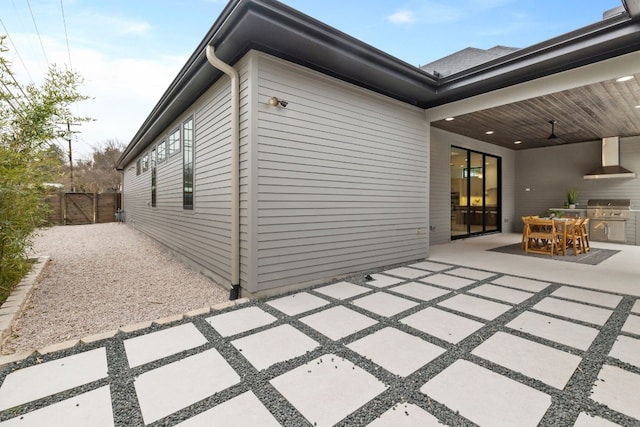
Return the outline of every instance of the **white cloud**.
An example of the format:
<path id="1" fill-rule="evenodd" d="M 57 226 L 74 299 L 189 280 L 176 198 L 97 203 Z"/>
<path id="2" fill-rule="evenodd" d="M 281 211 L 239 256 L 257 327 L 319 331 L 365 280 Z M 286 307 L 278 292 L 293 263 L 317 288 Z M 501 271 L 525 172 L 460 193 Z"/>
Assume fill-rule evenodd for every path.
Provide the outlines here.
<path id="1" fill-rule="evenodd" d="M 404 9 L 405 10 L 400 10 L 389 16 L 388 19 L 391 22 L 395 24 L 406 24 L 411 23 L 415 21 L 415 15 L 413 11 L 408 10 Z"/>

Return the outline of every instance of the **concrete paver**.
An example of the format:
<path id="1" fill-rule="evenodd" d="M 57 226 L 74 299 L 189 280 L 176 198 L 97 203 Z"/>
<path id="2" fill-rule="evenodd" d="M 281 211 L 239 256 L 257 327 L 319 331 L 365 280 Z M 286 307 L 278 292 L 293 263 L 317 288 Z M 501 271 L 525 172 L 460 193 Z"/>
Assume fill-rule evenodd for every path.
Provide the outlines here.
<path id="1" fill-rule="evenodd" d="M 447 294 L 451 292 L 451 291 L 421 283 L 415 282 L 410 282 L 398 286 L 394 286 L 388 290 L 408 296 L 424 301 L 429 301 Z"/>
<path id="2" fill-rule="evenodd" d="M 410 374 L 445 352 L 442 348 L 409 334 L 390 327 L 388 327 L 351 343 L 346 346 L 396 375 L 405 376 Z"/>
<path id="3" fill-rule="evenodd" d="M 532 293 L 503 287 L 491 284 L 483 284 L 469 291 L 471 293 L 506 302 L 516 304 L 523 302 L 535 294 Z"/>
<path id="4" fill-rule="evenodd" d="M 470 420 L 480 425 L 491 426 L 537 426 L 551 403 L 551 397 L 539 391 L 495 373 L 487 369 L 464 360 L 458 360 L 433 378 L 420 389 L 421 392 L 457 411 Z M 500 414 L 499 420 L 495 414 Z"/>
<path id="5" fill-rule="evenodd" d="M 473 354 L 525 375 L 543 382 L 559 389 L 563 389 L 577 368 L 582 359 L 578 356 L 538 343 L 502 332 L 497 332 L 473 350 Z"/>
<path id="6" fill-rule="evenodd" d="M 124 341 L 124 345 L 127 356 L 129 362 L 129 366 L 134 367 L 166 357 L 208 343 L 206 339 L 197 329 L 193 324 L 186 324 L 175 326 L 170 328 L 133 338 Z"/>
<path id="7" fill-rule="evenodd" d="M 484 324 L 473 320 L 432 307 L 429 307 L 419 312 L 402 319 L 401 322 L 416 329 L 439 338 L 455 344 L 459 342 L 484 326 Z"/>
<path id="8" fill-rule="evenodd" d="M 596 307 L 594 307 L 579 303 L 561 300 L 548 296 L 532 307 L 533 309 L 589 323 L 603 326 L 614 311 Z"/>
<path id="9" fill-rule="evenodd" d="M 323 306 L 329 304 L 327 300 L 311 294 L 307 292 L 301 292 L 295 294 L 269 301 L 267 304 L 288 315 L 293 316 L 310 311 Z"/>
<path id="10" fill-rule="evenodd" d="M 378 288 L 382 288 L 397 284 L 402 282 L 405 280 L 382 274 L 372 274 L 371 276 L 373 280 L 367 281 L 367 284 Z"/>
<path id="11" fill-rule="evenodd" d="M 276 363 L 285 361 L 302 355 L 320 345 L 315 341 L 290 325 L 281 325 L 276 327 L 235 340 L 231 342 L 256 369 L 261 370 L 265 369 Z"/>
<path id="12" fill-rule="evenodd" d="M 472 296 L 461 294 L 459 294 L 438 303 L 438 305 L 444 307 L 468 314 L 487 320 L 492 320 L 501 315 L 512 308 L 512 306 L 483 299 Z"/>
<path id="13" fill-rule="evenodd" d="M 106 354 L 104 347 L 49 362 L 38 364 L 10 373 L 4 380 L 0 389 L 0 410 L 6 409 L 79 386 L 107 377 L 108 373 Z"/>
<path id="14" fill-rule="evenodd" d="M 585 350 L 589 347 L 597 335 L 599 330 L 571 322 L 551 317 L 530 312 L 524 312 L 506 325 L 510 328 L 521 331 L 543 338 L 573 347 L 578 349 Z"/>
<path id="15" fill-rule="evenodd" d="M 269 382 L 312 424 L 319 426 L 331 426 L 385 390 L 386 386 L 372 375 L 349 361 L 334 354 L 325 354 L 320 357 L 275 378 Z"/>
<path id="16" fill-rule="evenodd" d="M 640 375 L 614 366 L 604 365 L 601 370 L 597 380 L 594 385 L 591 399 L 604 404 L 617 411 L 640 420 L 640 392 Z"/>
<path id="17" fill-rule="evenodd" d="M 632 338 L 621 334 L 616 340 L 609 354 L 611 357 L 615 357 L 623 362 L 628 363 L 637 367 L 640 368 L 640 339 Z"/>
<path id="18" fill-rule="evenodd" d="M 606 307 L 615 308 L 623 298 L 619 295 L 615 295 L 602 292 L 566 286 L 563 286 L 551 293 L 552 296 L 559 297 Z"/>
<path id="19" fill-rule="evenodd" d="M 338 306 L 301 318 L 300 321 L 333 340 L 338 340 L 373 325 L 378 322 L 373 319 L 343 306 Z"/>
<path id="20" fill-rule="evenodd" d="M 87 426 L 98 427 L 114 427 L 111 398 L 109 386 L 104 386 L 97 389 L 89 391 L 29 413 L 0 423 L 0 426 L 5 427 L 44 426 L 51 427 Z"/>
<path id="21" fill-rule="evenodd" d="M 353 297 L 370 291 L 370 289 L 365 287 L 359 286 L 352 283 L 346 282 L 339 282 L 334 284 L 322 287 L 316 289 L 316 291 L 320 293 L 336 299 L 341 300 L 348 299 Z"/>
<path id="22" fill-rule="evenodd" d="M 146 424 L 156 421 L 178 410 L 194 403 L 206 397 L 240 382 L 240 377 L 215 349 L 211 349 L 141 374 L 134 382 L 135 388 L 143 418 Z"/>
<path id="23" fill-rule="evenodd" d="M 232 311 L 227 313 L 210 317 L 206 320 L 214 327 L 218 333 L 224 337 L 235 335 L 244 332 L 275 322 L 277 318 L 261 309 L 257 307 L 246 307 L 236 311 Z"/>
<path id="24" fill-rule="evenodd" d="M 377 419 L 368 425 L 368 427 L 395 427 L 399 426 L 408 427 L 443 427 L 443 425 L 437 418 L 414 404 L 406 403 L 401 403 L 388 410 Z"/>
<path id="25" fill-rule="evenodd" d="M 464 287 L 468 286 L 476 282 L 472 279 L 463 278 L 446 274 L 439 273 L 425 278 L 420 280 L 422 282 L 436 285 L 451 289 L 460 289 Z"/>
<path id="26" fill-rule="evenodd" d="M 173 318 L 124 327 L 119 330 L 86 338 L 73 347 L 44 354 L 25 352 L 23 358 L 2 358 L 0 368 L 0 426 L 153 425 L 297 425 L 464 425 L 470 421 L 479 425 L 575 425 L 580 427 L 640 424 L 638 390 L 640 386 L 640 300 L 638 296 L 602 291 L 477 268 L 427 260 L 373 274 L 368 282 L 362 274 L 351 279 L 239 305 L 235 302 Z"/>
<path id="27" fill-rule="evenodd" d="M 355 305 L 369 311 L 384 317 L 390 317 L 416 306 L 418 303 L 384 292 L 378 292 L 357 299 L 352 302 Z"/>

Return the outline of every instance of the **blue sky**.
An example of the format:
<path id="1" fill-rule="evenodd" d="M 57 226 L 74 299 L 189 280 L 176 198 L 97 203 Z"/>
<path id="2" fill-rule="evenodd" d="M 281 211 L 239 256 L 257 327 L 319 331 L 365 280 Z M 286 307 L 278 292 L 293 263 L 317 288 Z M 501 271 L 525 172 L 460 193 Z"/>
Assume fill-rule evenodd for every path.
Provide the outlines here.
<path id="1" fill-rule="evenodd" d="M 40 83 L 48 63 L 69 64 L 85 78 L 84 93 L 94 98 L 78 105 L 74 110 L 76 114 L 93 117 L 97 121 L 81 125 L 74 141 L 74 156 L 87 158 L 95 147 L 110 139 L 128 143 L 180 69 L 226 5 L 226 0 L 0 0 L 0 34 L 8 34 L 11 39 L 4 42 L 11 51 L 6 54 L 19 81 Z M 487 49 L 497 45 L 526 47 L 599 21 L 604 11 L 622 5 L 620 0 L 303 0 L 282 0 L 288 5 L 396 57 L 416 66 L 425 64 L 470 46 Z"/>

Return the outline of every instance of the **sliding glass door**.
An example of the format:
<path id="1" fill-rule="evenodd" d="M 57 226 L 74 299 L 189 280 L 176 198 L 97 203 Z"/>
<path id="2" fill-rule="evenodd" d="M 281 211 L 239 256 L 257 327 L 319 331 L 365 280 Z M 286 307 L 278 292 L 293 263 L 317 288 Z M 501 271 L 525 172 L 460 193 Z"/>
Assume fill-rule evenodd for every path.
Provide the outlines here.
<path id="1" fill-rule="evenodd" d="M 493 232 L 500 231 L 501 193 L 500 195 L 501 165 L 500 158 L 471 150 L 456 147 L 452 147 L 450 164 L 451 172 L 451 239 L 456 239 Z"/>

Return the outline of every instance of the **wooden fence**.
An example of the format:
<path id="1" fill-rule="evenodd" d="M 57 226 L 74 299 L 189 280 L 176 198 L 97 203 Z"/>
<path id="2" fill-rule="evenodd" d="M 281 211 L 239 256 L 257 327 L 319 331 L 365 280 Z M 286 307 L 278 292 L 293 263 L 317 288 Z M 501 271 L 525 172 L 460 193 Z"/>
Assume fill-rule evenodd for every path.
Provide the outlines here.
<path id="1" fill-rule="evenodd" d="M 57 193 L 51 193 L 46 199 L 50 206 L 51 210 L 49 218 L 49 223 L 59 225 L 73 225 L 114 222 L 116 219 L 115 215 L 117 210 L 121 207 L 121 193 L 71 193 L 59 192 Z"/>

